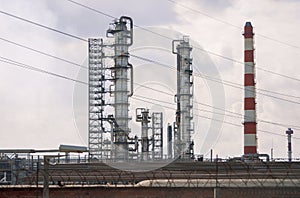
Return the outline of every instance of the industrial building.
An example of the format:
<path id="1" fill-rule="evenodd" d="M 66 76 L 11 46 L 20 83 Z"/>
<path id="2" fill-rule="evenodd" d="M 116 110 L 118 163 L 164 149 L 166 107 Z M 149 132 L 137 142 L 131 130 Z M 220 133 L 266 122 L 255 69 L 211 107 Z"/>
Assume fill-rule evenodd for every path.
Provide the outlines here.
<path id="1" fill-rule="evenodd" d="M 163 116 L 162 112 L 152 112 L 144 107 L 137 108 L 135 121 L 141 123 L 141 131 L 138 132 L 139 136 L 132 136 L 129 122 L 134 122 L 130 116 L 129 107 L 129 99 L 133 94 L 133 67 L 129 62 L 130 55 L 129 48 L 134 42 L 133 26 L 133 19 L 123 16 L 118 20 L 114 21 L 112 25 L 107 31 L 107 37 L 105 41 L 103 38 L 90 38 L 89 41 L 89 145 L 89 154 L 90 158 L 98 159 L 104 161 L 119 161 L 138 160 L 142 161 L 157 160 L 163 160 L 163 130 L 167 131 L 168 126 L 163 121 Z M 193 142 L 190 135 L 193 130 L 192 118 L 193 98 L 193 85 L 192 76 L 193 74 L 191 52 L 192 48 L 189 43 L 189 37 L 184 37 L 180 40 L 175 40 L 172 42 L 173 52 L 176 56 L 177 62 L 177 93 L 175 94 L 177 109 L 174 113 L 175 117 L 173 126 L 169 134 L 168 149 L 169 147 L 169 156 L 173 156 L 173 159 L 191 160 L 194 157 Z M 113 65 L 106 64 L 109 58 L 114 61 Z"/>
<path id="2" fill-rule="evenodd" d="M 255 197 L 262 197 L 276 194 L 300 196 L 300 163 L 292 161 L 291 139 L 292 129 L 288 129 L 287 133 L 289 138 L 289 161 L 281 162 L 270 161 L 269 155 L 258 152 L 257 146 L 256 91 L 256 85 L 254 50 L 254 37 L 253 28 L 250 22 L 246 22 L 244 29 L 244 123 L 244 154 L 227 160 L 213 159 L 207 160 L 195 157 L 194 146 L 195 140 L 191 137 L 194 130 L 193 117 L 193 101 L 194 95 L 192 47 L 188 35 L 172 41 L 172 53 L 177 61 L 176 70 L 177 89 L 174 95 L 176 106 L 173 123 L 163 123 L 163 112 L 156 112 L 142 106 L 136 109 L 134 118 L 129 110 L 130 102 L 130 97 L 134 95 L 134 67 L 130 62 L 129 48 L 134 43 L 134 22 L 130 17 L 122 16 L 113 22 L 106 32 L 106 38 L 88 38 L 88 149 L 63 146 L 58 150 L 50 151 L 38 151 L 42 153 L 55 152 L 66 153 L 62 156 L 50 155 L 36 158 L 30 154 L 38 152 L 34 150 L 2 150 L 0 164 L 0 182 L 5 188 L 0 188 L 0 196 L 5 198 L 4 193 L 18 193 L 25 189 L 29 197 L 42 197 L 42 191 L 49 195 L 49 188 L 45 190 L 45 186 L 50 184 L 50 195 L 63 197 L 60 193 L 69 194 L 74 197 L 90 192 L 94 196 L 107 193 L 106 196 L 114 196 L 127 190 L 128 196 L 141 196 L 138 191 L 146 192 L 145 188 L 159 196 L 169 196 L 158 191 L 157 186 L 167 191 L 171 188 L 182 188 L 187 196 L 195 196 L 200 193 L 199 197 L 212 197 L 223 191 L 226 195 L 219 197 L 234 197 L 232 192 L 257 190 Z M 130 122 L 140 123 L 140 130 L 132 134 Z M 69 154 L 73 152 L 82 152 L 87 155 L 79 155 L 75 158 Z M 163 145 L 164 133 L 167 137 L 167 145 Z M 111 190 L 112 195 L 104 191 Z M 241 193 L 243 197 L 249 196 Z"/>

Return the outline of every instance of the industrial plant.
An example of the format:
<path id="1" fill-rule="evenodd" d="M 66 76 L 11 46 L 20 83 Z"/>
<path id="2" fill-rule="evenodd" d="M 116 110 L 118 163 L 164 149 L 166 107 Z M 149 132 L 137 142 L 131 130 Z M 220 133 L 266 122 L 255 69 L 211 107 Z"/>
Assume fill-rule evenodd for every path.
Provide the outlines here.
<path id="1" fill-rule="evenodd" d="M 144 161 L 155 160 L 164 160 L 163 143 L 163 135 L 164 131 L 168 133 L 168 150 L 167 159 L 175 159 L 190 160 L 194 158 L 193 143 L 191 136 L 193 129 L 192 116 L 193 100 L 193 83 L 192 79 L 193 73 L 191 53 L 192 49 L 190 45 L 188 37 L 184 37 L 180 40 L 175 40 L 171 43 L 173 47 L 172 51 L 177 60 L 177 92 L 174 96 L 176 101 L 177 109 L 174 113 L 175 117 L 173 125 L 169 126 L 163 123 L 163 116 L 162 112 L 153 112 L 145 107 L 136 108 L 136 119 L 131 118 L 129 110 L 129 99 L 133 94 L 133 67 L 129 62 L 130 55 L 129 48 L 134 43 L 133 24 L 132 18 L 122 16 L 119 20 L 115 21 L 107 31 L 107 40 L 100 38 L 90 38 L 89 41 L 89 110 L 89 157 L 101 160 L 123 161 L 134 160 Z M 141 128 L 138 136 L 132 136 L 129 122 L 135 122 L 140 122 Z M 107 62 L 113 62 L 113 65 L 107 64 Z"/>
<path id="2" fill-rule="evenodd" d="M 115 197 L 122 192 L 140 196 L 150 191 L 159 196 L 165 196 L 158 190 L 158 186 L 167 191 L 173 189 L 175 193 L 180 188 L 188 197 L 197 194 L 201 197 L 234 197 L 231 193 L 239 191 L 249 194 L 239 193 L 240 197 L 261 197 L 266 194 L 271 195 L 288 191 L 300 195 L 299 189 L 300 183 L 300 163 L 292 160 L 292 148 L 291 141 L 292 129 L 287 129 L 288 141 L 288 160 L 278 162 L 270 159 L 268 154 L 258 153 L 257 144 L 257 135 L 256 102 L 256 85 L 253 28 L 251 22 L 246 22 L 243 35 L 244 39 L 244 152 L 242 156 L 234 156 L 225 160 L 217 158 L 204 159 L 202 154 L 196 155 L 194 145 L 197 141 L 192 136 L 195 126 L 193 119 L 194 84 L 193 79 L 193 48 L 187 35 L 173 40 L 171 52 L 176 60 L 176 90 L 173 101 L 176 105 L 173 123 L 163 123 L 164 114 L 142 106 L 136 108 L 134 113 L 130 111 L 130 99 L 134 94 L 134 65 L 130 64 L 130 48 L 134 42 L 134 20 L 127 16 L 122 16 L 110 25 L 106 32 L 106 38 L 89 38 L 87 47 L 88 57 L 88 143 L 87 147 L 80 147 L 68 145 L 61 145 L 59 149 L 49 150 L 39 150 L 29 149 L 23 150 L 1 150 L 0 170 L 0 184 L 13 191 L 17 187 L 20 192 L 27 191 L 30 197 L 49 197 L 49 193 L 54 197 L 63 197 L 60 192 L 68 193 L 73 192 L 79 194 L 84 191 L 94 196 L 99 195 L 113 196 L 107 193 L 107 189 L 114 193 Z M 140 129 L 133 132 L 130 124 L 134 122 L 140 125 Z M 32 153 L 42 153 L 39 157 L 35 158 Z M 84 153 L 85 155 L 78 154 L 75 159 L 73 153 Z M 163 141 L 166 136 L 168 141 Z M 222 192 L 227 195 L 221 196 Z"/>

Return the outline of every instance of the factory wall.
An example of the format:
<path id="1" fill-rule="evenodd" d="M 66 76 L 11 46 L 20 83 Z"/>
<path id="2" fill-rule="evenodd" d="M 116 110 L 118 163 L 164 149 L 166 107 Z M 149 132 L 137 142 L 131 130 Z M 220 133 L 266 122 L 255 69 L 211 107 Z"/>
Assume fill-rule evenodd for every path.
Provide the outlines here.
<path id="1" fill-rule="evenodd" d="M 186 197 L 193 198 L 191 197 L 204 198 L 214 198 L 214 188 L 193 188 L 185 187 L 172 188 L 164 187 L 118 187 L 114 188 L 100 187 L 74 187 L 62 188 L 56 187 L 58 188 L 50 188 L 50 198 L 99 198 L 103 197 L 116 198 L 120 197 L 129 198 L 140 198 L 144 197 L 153 198 L 157 197 L 172 198 Z M 264 188 L 259 187 L 255 188 L 221 188 L 219 191 L 219 198 L 241 198 L 239 197 L 248 198 L 264 198 L 268 197 L 277 198 L 293 198 L 300 197 L 300 188 L 293 187 L 283 188 Z M 0 198 L 42 198 L 42 188 L 27 187 L 13 188 L 0 188 Z"/>

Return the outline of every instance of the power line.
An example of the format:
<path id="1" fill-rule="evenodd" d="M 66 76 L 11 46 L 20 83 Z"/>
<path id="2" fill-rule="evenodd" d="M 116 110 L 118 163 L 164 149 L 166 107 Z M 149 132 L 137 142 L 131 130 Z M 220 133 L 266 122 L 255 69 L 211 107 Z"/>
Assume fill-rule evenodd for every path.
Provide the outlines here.
<path id="1" fill-rule="evenodd" d="M 86 85 L 87 85 L 87 83 L 82 81 L 71 78 L 58 74 L 44 70 L 38 68 L 25 64 L 15 61 L 11 59 L 10 59 L 0 56 L 1 59 L 5 59 L 4 60 L 0 60 L 0 61 L 8 64 L 13 65 L 27 69 L 41 73 L 47 74 L 50 75 L 67 80 L 68 80 L 80 83 Z"/>
<path id="2" fill-rule="evenodd" d="M 298 96 L 293 95 L 289 94 L 281 93 L 268 90 L 259 88 L 256 88 L 256 90 L 257 90 L 270 93 L 276 94 L 284 96 L 293 98 L 298 99 L 300 99 L 300 97 Z"/>
<path id="3" fill-rule="evenodd" d="M 41 27 L 45 29 L 49 30 L 65 35 L 82 41 L 87 42 L 87 40 L 83 38 L 76 36 L 72 34 L 71 34 L 55 29 L 48 26 L 43 25 L 39 23 L 26 19 L 25 18 L 14 15 L 0 10 L 0 14 L 1 13 L 14 18 L 31 24 Z"/>
<path id="4" fill-rule="evenodd" d="M 77 39 L 82 41 L 87 42 L 87 40 L 83 38 L 67 33 L 41 24 L 24 18 L 22 17 L 17 16 L 0 10 L 0 14 L 1 13 L 6 15 L 32 24 L 61 34 Z M 208 51 L 198 47 L 193 47 L 196 49 L 207 52 L 207 53 L 226 59 L 240 64 L 244 64 L 242 62 L 222 55 L 220 55 L 216 53 Z M 266 72 L 267 72 L 278 75 L 282 77 L 289 78 L 287 79 L 298 81 L 300 82 L 300 79 L 299 79 L 289 76 L 271 71 L 258 67 L 255 68 L 265 71 Z M 158 34 L 159 35 L 160 35 L 171 40 L 173 40 L 172 38 Z M 74 3 L 76 1 L 66 0 Z M 150 60 L 146 58 L 143 59 L 148 61 Z M 99 11 L 96 13 L 104 13 L 100 11 Z M 110 18 L 114 16 L 111 16 L 107 14 L 105 14 L 108 15 Z M 150 30 L 149 32 L 154 33 L 156 33 Z M 91 10 L 95 11 L 95 9 L 91 8 Z M 144 28 L 142 29 L 146 30 L 148 29 Z M 77 5 L 81 5 L 83 4 L 79 4 Z M 132 54 L 131 54 L 132 56 L 134 55 Z M 137 55 L 136 57 L 138 57 Z M 139 58 L 141 58 L 140 56 Z"/>
<path id="5" fill-rule="evenodd" d="M 39 50 L 34 49 L 24 45 L 11 41 L 0 37 L 0 40 L 4 41 L 9 43 L 35 52 L 40 54 L 54 58 L 73 65 L 86 69 L 88 68 L 86 67 L 81 65 L 65 59 L 43 52 Z M 193 75 L 203 78 L 224 84 L 226 84 L 223 82 L 230 83 L 230 84 L 227 85 L 232 86 L 231 84 L 235 84 L 239 86 L 241 87 L 236 87 L 234 88 L 243 89 L 243 86 L 239 84 L 228 81 L 223 80 L 202 74 L 196 73 Z M 175 70 L 175 68 L 169 65 L 143 57 L 132 54 L 131 55 L 131 56 L 142 60 L 156 64 L 170 68 Z M 262 91 L 264 91 L 280 95 L 282 95 L 299 99 L 300 97 L 290 95 L 276 92 L 265 90 Z M 289 102 L 294 102 L 292 101 L 276 97 L 275 98 Z M 262 94 L 266 96 L 273 97 L 271 96 L 266 94 Z M 256 89 L 258 90 L 262 90 L 263 89 Z M 217 81 L 215 80 L 213 79 L 217 79 Z M 296 104 L 298 104 L 297 101 Z"/>
<path id="6" fill-rule="evenodd" d="M 6 39 L 0 38 L 2 40 L 18 46 L 21 47 L 34 51 L 38 53 L 40 53 L 44 55 L 49 56 L 56 59 L 61 60 L 68 63 L 78 66 L 82 66 L 80 65 L 75 63 L 52 55 L 34 49 L 17 43 L 10 41 Z M 134 55 L 132 56 L 138 58 L 139 58 L 143 60 L 148 61 L 161 65 L 165 66 L 171 69 L 175 69 L 174 68 L 168 65 L 160 63 L 160 62 L 145 58 Z M 134 83 L 140 85 L 138 86 L 147 87 L 149 89 L 155 90 L 155 89 L 136 83 Z M 206 79 L 208 76 L 201 74 L 198 75 L 203 78 L 203 75 Z M 225 83 L 221 81 L 223 80 L 217 79 L 222 83 L 224 84 Z M 274 92 L 273 93 L 279 94 L 281 93 Z M 239 116 L 244 116 L 240 114 L 239 114 Z M 281 126 L 285 126 L 287 125 L 282 125 L 281 123 Z M 264 122 L 268 122 L 266 121 L 261 121 Z M 231 112 L 229 113 L 233 113 L 235 112 Z M 86 67 L 82 67 L 85 68 L 86 70 Z M 239 88 L 238 86 L 237 88 Z"/>
<path id="7" fill-rule="evenodd" d="M 196 46 L 192 47 L 198 50 L 202 51 L 215 56 L 228 60 L 232 62 L 238 63 L 239 64 L 244 65 L 244 62 L 240 61 L 237 60 L 223 55 L 217 54 L 217 53 L 202 49 L 202 48 Z M 255 66 L 256 69 L 269 73 L 276 75 L 292 80 L 299 82 L 300 82 L 300 79 L 294 77 L 288 76 L 290 75 L 285 75 L 281 73 L 279 73 L 269 70 L 265 69 L 261 67 Z"/>
<path id="8" fill-rule="evenodd" d="M 71 81 L 80 83 L 86 85 L 88 85 L 88 83 L 78 80 L 74 79 L 64 76 L 51 72 L 34 67 L 33 66 L 18 62 L 11 59 L 0 56 L 1 59 L 5 59 L 4 60 L 0 60 L 2 62 L 20 67 L 34 71 L 50 75 L 61 78 L 67 80 L 71 80 Z M 137 97 L 142 97 L 149 100 L 152 100 L 169 104 L 173 104 L 165 101 L 161 101 L 153 98 L 149 98 L 141 96 L 134 96 Z M 259 121 L 263 122 L 281 126 L 287 126 L 279 123 L 278 123 L 261 120 Z M 210 119 L 209 117 L 197 115 L 199 117 Z M 165 92 L 163 92 L 159 90 L 156 91 L 159 91 L 161 93 L 165 93 L 169 95 L 172 95 Z M 235 116 L 229 115 L 224 114 L 226 116 L 233 117 L 237 118 Z M 194 109 L 197 110 L 202 111 L 206 111 L 208 110 L 198 109 Z M 222 122 L 226 123 L 235 124 L 226 121 L 222 121 Z M 213 107 L 216 109 L 220 109 L 218 110 L 226 111 L 223 109 L 217 108 Z M 146 88 L 150 88 L 150 87 L 142 85 L 142 86 Z M 220 122 L 221 120 L 214 119 L 212 120 L 218 121 Z M 209 106 L 212 107 L 211 105 L 204 104 L 205 106 Z M 202 104 L 204 103 L 195 102 L 195 103 Z M 152 88 L 150 89 L 154 90 L 156 89 Z M 294 126 L 294 128 L 297 128 L 297 126 Z M 235 112 L 230 112 L 230 111 L 228 112 L 233 113 Z M 167 107 L 170 108 L 172 107 Z M 216 112 L 211 112 L 214 113 Z"/>
<path id="9" fill-rule="evenodd" d="M 234 126 L 242 128 L 241 127 L 243 126 L 234 123 L 220 120 L 200 115 L 194 114 L 194 116 L 203 118 L 218 122 L 220 122 L 230 125 Z M 175 110 L 177 109 L 168 106 L 162 105 L 161 104 L 150 101 L 145 100 L 137 97 L 135 96 L 131 97 L 136 100 L 138 100 L 148 103 L 156 105 L 160 105 L 160 106 L 170 109 Z M 260 132 L 266 133 L 279 136 L 286 137 L 285 135 L 276 133 L 270 131 L 262 130 L 257 130 Z M 300 139 L 300 138 L 296 137 L 291 137 L 295 139 Z M 156 99 L 155 99 L 156 101 L 158 100 Z M 161 102 L 163 102 L 162 100 Z M 152 99 L 153 101 L 153 98 Z"/>
<path id="10" fill-rule="evenodd" d="M 80 6 L 92 11 L 107 17 L 112 19 L 116 19 L 114 16 L 110 15 L 95 9 L 90 7 L 77 2 L 72 0 L 65 0 L 68 1 L 72 3 Z"/>
<path id="11" fill-rule="evenodd" d="M 172 3 L 180 6 L 186 9 L 190 10 L 203 16 L 205 16 L 219 22 L 224 24 L 227 25 L 231 26 L 239 30 L 244 30 L 241 27 L 236 25 L 223 20 L 219 18 L 214 17 L 210 15 L 195 9 L 187 6 L 178 2 L 174 0 L 166 0 Z M 272 38 L 268 36 L 261 34 L 257 33 L 255 34 L 264 38 L 281 44 L 298 49 L 300 49 L 300 47 L 295 45 L 290 44 L 286 42 L 278 40 L 279 39 Z"/>
<path id="12" fill-rule="evenodd" d="M 112 19 L 116 19 L 117 18 L 109 14 L 103 12 L 99 10 L 95 9 L 91 7 L 77 2 L 72 0 L 65 0 L 69 2 L 77 5 L 87 9 L 89 10 L 97 13 Z M 167 39 L 173 40 L 173 39 L 166 36 L 153 31 L 138 25 L 134 24 L 133 26 L 139 28 L 143 30 L 159 36 Z"/>
<path id="13" fill-rule="evenodd" d="M 8 16 L 27 22 L 52 31 L 68 36 L 69 36 L 76 39 L 87 42 L 87 40 L 83 38 L 55 29 L 30 20 L 5 12 L 0 10 L 0 13 L 2 13 Z M 221 55 L 218 54 L 213 52 L 208 51 L 198 47 L 193 47 L 196 49 L 200 49 L 198 50 L 204 51 L 215 56 L 216 56 L 235 62 L 241 64 L 243 64 L 243 62 Z M 115 18 L 115 17 L 95 9 L 89 7 L 79 3 L 71 0 L 66 0 L 68 1 L 76 4 L 98 13 L 111 18 Z M 278 73 L 268 70 L 258 67 L 256 67 L 256 68 L 261 70 L 267 72 L 283 77 L 300 82 L 300 79 L 299 79 L 289 76 L 279 73 Z M 174 40 L 171 38 L 147 29 L 146 28 L 142 28 L 144 30 L 168 39 L 170 40 Z M 142 27 L 136 25 L 136 27 L 137 27 L 141 28 Z"/>
<path id="14" fill-rule="evenodd" d="M 43 52 L 39 50 L 37 50 L 27 46 L 14 42 L 0 37 L 0 40 L 4 41 L 11 44 L 15 45 L 28 50 L 33 51 L 40 54 L 56 59 L 72 65 L 86 69 L 88 69 L 88 67 L 83 66 L 79 64 L 65 59 L 60 57 L 49 54 L 50 53 Z"/>
<path id="15" fill-rule="evenodd" d="M 273 122 L 260 119 L 256 120 L 259 122 L 268 123 L 266 124 L 271 124 L 284 127 L 291 127 L 295 129 L 299 129 L 300 131 L 300 126 L 293 125 L 289 125 L 280 123 Z M 239 115 L 237 116 L 229 115 L 224 113 L 220 115 L 223 115 L 228 117 L 237 118 L 244 118 L 244 115 L 237 113 L 229 111 L 227 111 L 224 109 L 216 108 L 219 110 L 228 112 Z M 163 101 L 158 99 L 145 97 L 146 96 L 135 95 L 135 97 L 142 97 L 142 98 L 155 101 L 167 104 L 175 105 L 175 102 L 174 104 L 167 101 Z M 210 112 L 211 113 L 217 113 L 215 112 L 206 110 L 195 108 L 193 108 L 194 110 Z M 202 104 L 204 103 L 199 103 L 195 101 L 196 104 Z M 206 104 L 205 104 L 205 106 L 207 106 L 214 107 Z"/>
<path id="16" fill-rule="evenodd" d="M 2 11 L 0 11 L 0 12 L 8 15 L 21 20 L 31 23 L 50 30 L 63 34 L 67 36 L 71 36 L 71 37 L 85 41 L 88 41 L 86 40 L 81 38 L 67 33 L 65 33 L 61 31 L 51 28 L 47 26 L 42 25 L 35 22 L 33 22 L 29 20 L 16 16 Z M 140 58 L 141 58 L 146 61 L 150 61 L 161 65 L 161 63 L 149 59 L 136 56 L 132 54 L 132 56 L 134 56 Z M 283 99 L 278 97 L 272 96 L 265 94 L 263 94 L 263 95 L 272 97 L 278 99 L 288 101 L 289 101 L 291 100 L 289 100 Z M 296 104 L 300 104 L 298 103 L 296 102 Z M 292 102 L 293 102 L 295 101 L 291 101 Z M 27 49 L 29 49 L 28 47 Z M 45 56 L 45 53 L 44 54 Z"/>
<path id="17" fill-rule="evenodd" d="M 80 81 L 67 77 L 57 74 L 43 70 L 33 67 L 17 62 L 10 59 L 6 59 L 9 60 L 7 61 L 0 60 L 2 62 L 3 62 L 21 67 L 29 69 L 35 71 L 52 75 L 58 77 L 68 80 L 71 80 L 75 82 L 81 83 L 87 85 L 87 83 Z M 70 34 L 59 31 L 56 31 L 55 29 L 47 27 L 48 26 L 38 25 L 40 26 L 47 29 L 61 33 L 65 35 L 70 36 L 74 38 L 79 39 L 86 42 L 87 40 L 75 36 L 75 37 Z M 259 131 L 276 135 L 281 135 L 272 132 L 264 131 L 259 130 Z M 24 20 L 24 21 L 37 25 L 37 23 L 28 20 Z M 14 15 L 11 15 L 7 13 L 9 16 L 12 16 L 18 19 L 22 19 L 21 18 Z M 197 115 L 196 116 L 204 118 L 211 119 L 211 118 L 203 116 Z M 240 126 L 233 123 L 231 123 L 229 124 L 236 126 Z M 225 123 L 227 122 L 219 120 L 213 120 L 215 121 L 219 121 Z M 0 58 L 5 59 L 7 58 L 2 57 Z M 0 11 L 0 12 L 5 14 L 4 12 Z M 275 74 L 278 74 L 274 72 L 272 72 Z M 299 138 L 294 137 L 294 138 L 299 139 Z M 282 135 L 280 136 L 284 136 L 284 137 L 286 136 Z M 299 82 L 299 79 L 295 79 L 298 80 Z M 283 76 L 286 77 L 288 76 Z M 266 69 L 265 71 L 267 71 Z M 273 122 L 272 124 L 274 124 Z M 9 62 L 10 61 L 12 62 Z"/>
<path id="18" fill-rule="evenodd" d="M 0 37 L 0 40 L 10 43 L 15 45 L 41 54 L 47 56 L 54 58 L 73 65 L 86 69 L 88 68 L 86 67 L 71 61 L 43 52 L 39 50 L 34 49 L 24 45 L 11 41 Z M 229 83 L 228 85 L 231 86 L 233 86 L 229 84 L 235 84 L 239 86 L 241 87 L 236 87 L 234 88 L 243 89 L 243 86 L 239 84 L 228 81 L 223 80 L 209 76 L 203 74 L 195 73 L 193 74 L 202 78 L 203 78 L 217 82 L 222 83 L 222 84 Z M 132 54 L 131 56 L 136 58 L 141 59 L 145 61 L 153 63 L 170 68 L 175 70 L 175 68 L 169 65 L 165 64 L 146 58 Z M 261 89 L 257 89 L 257 90 L 261 90 L 267 92 L 285 96 L 289 97 L 293 97 L 299 99 L 300 97 L 290 95 Z M 284 100 L 290 102 L 294 102 L 292 101 L 276 97 L 277 99 Z M 273 97 L 269 95 L 263 94 L 263 95 L 271 97 Z"/>
<path id="19" fill-rule="evenodd" d="M 194 72 L 194 76 L 196 76 L 207 79 L 211 81 L 213 81 L 225 85 L 239 89 L 244 90 L 244 88 L 243 86 L 238 84 L 238 85 L 239 86 L 233 85 L 237 83 L 235 83 L 229 82 L 231 83 L 227 83 L 220 79 L 215 80 L 213 77 L 209 76 L 209 77 L 205 75 L 197 73 Z M 161 63 L 157 61 L 143 57 L 132 54 L 131 55 L 131 56 L 139 59 L 142 60 L 156 64 L 157 64 L 170 69 L 172 70 L 176 70 L 177 69 L 167 64 Z M 261 95 L 262 95 L 273 98 L 284 101 L 296 104 L 300 104 L 300 102 L 290 100 L 267 94 L 259 92 L 255 92 L 257 93 Z M 250 89 L 249 91 L 251 91 Z"/>
<path id="20" fill-rule="evenodd" d="M 219 108 L 214 107 L 210 105 L 202 103 L 195 101 L 193 101 L 194 103 L 209 107 L 217 110 L 226 112 L 237 115 L 237 116 L 230 115 L 223 113 L 219 113 L 202 109 L 193 108 L 193 109 L 206 112 L 220 114 L 220 115 L 224 115 L 229 117 L 238 118 L 244 118 L 244 115 L 239 113 L 234 112 Z M 300 131 L 300 126 L 292 125 L 288 124 L 284 124 L 276 122 L 267 121 L 267 120 L 258 119 L 257 121 L 260 122 L 264 123 L 273 124 L 278 126 L 287 127 L 291 127 L 295 129 L 299 129 Z M 165 94 L 169 96 L 174 96 L 174 94 L 156 89 L 151 87 L 147 86 L 137 83 L 134 83 L 142 87 Z M 166 101 L 162 101 L 158 100 L 159 101 L 165 103 L 170 103 Z M 151 98 L 151 99 L 156 101 L 157 99 Z M 135 96 L 139 97 L 136 95 L 135 95 Z M 150 98 L 146 98 L 149 99 L 150 99 Z"/>
<path id="21" fill-rule="evenodd" d="M 179 5 L 184 8 L 188 9 L 202 15 L 217 21 L 227 25 L 229 25 L 236 28 L 241 30 L 242 29 L 241 27 L 228 22 L 217 18 L 212 16 L 200 11 L 195 9 L 179 3 L 175 1 L 171 0 L 166 0 L 168 1 L 175 4 Z"/>
<path id="22" fill-rule="evenodd" d="M 245 64 L 242 62 L 229 57 L 212 52 L 198 47 L 194 47 L 194 48 L 205 52 L 212 55 L 220 57 L 227 60 L 241 64 Z M 79 3 L 72 0 L 65 0 L 70 2 L 85 8 L 89 10 L 93 11 L 99 14 L 110 17 L 115 19 L 117 17 L 113 17 L 113 16 L 103 12 L 90 7 Z M 291 80 L 299 81 L 300 83 L 300 79 L 299 79 L 286 75 L 272 71 L 264 69 L 265 68 L 256 67 L 257 69 L 274 74 L 274 75 L 278 75 L 282 77 L 287 78 Z M 174 39 L 169 37 L 153 31 L 146 28 L 142 27 L 138 25 L 134 25 L 134 27 L 137 27 L 143 29 L 143 30 L 159 36 L 163 38 L 165 38 L 169 40 L 173 40 Z M 225 24 L 230 25 L 239 29 L 243 29 L 240 27 L 230 23 L 213 17 L 204 13 L 199 12 L 199 13 L 215 20 L 217 20 Z M 299 47 L 291 45 L 269 37 L 261 35 L 262 37 L 267 38 L 274 41 L 284 44 L 294 47 L 298 48 L 300 49 Z M 166 0 L 174 3 L 176 2 L 172 0 L 171 0 Z M 198 10 L 195 10 L 191 8 L 192 10 L 196 11 Z"/>
<path id="23" fill-rule="evenodd" d="M 162 106 L 163 107 L 173 110 L 176 110 L 176 108 L 173 108 L 168 106 L 162 105 L 158 103 L 154 103 L 154 102 L 141 99 L 142 98 L 147 99 L 149 98 L 137 96 L 133 96 L 132 98 L 138 100 L 153 104 Z M 208 117 L 200 115 L 194 114 L 194 116 L 203 118 L 219 122 L 223 122 L 231 125 L 240 127 L 241 126 L 234 123 L 229 122 L 221 120 L 215 119 Z M 159 100 L 155 99 L 151 98 L 151 100 L 157 101 Z M 166 102 L 164 101 L 159 101 L 164 103 Z"/>
<path id="24" fill-rule="evenodd" d="M 194 76 L 199 76 L 197 77 L 203 78 L 214 81 L 215 82 L 223 84 L 230 86 L 232 86 L 236 88 L 244 90 L 244 86 L 240 84 L 229 81 L 224 80 L 219 78 L 217 78 L 203 74 L 193 72 L 195 73 Z M 266 92 L 275 94 L 280 95 L 297 99 L 300 99 L 300 97 L 288 94 L 272 91 L 259 88 L 256 88 L 256 90 Z M 264 93 L 258 92 L 256 93 L 261 94 L 263 94 Z M 287 100 L 283 98 L 281 98 L 284 100 Z M 271 97 L 273 96 L 267 95 Z M 265 93 L 264 95 L 266 95 Z M 288 101 L 290 101 L 289 99 Z"/>

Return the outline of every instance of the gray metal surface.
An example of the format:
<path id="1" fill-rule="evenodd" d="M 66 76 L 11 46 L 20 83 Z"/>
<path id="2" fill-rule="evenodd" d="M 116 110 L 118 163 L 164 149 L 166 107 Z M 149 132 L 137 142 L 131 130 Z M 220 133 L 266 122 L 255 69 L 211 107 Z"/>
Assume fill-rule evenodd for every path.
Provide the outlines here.
<path id="1" fill-rule="evenodd" d="M 175 156 L 185 160 L 191 159 L 193 154 L 192 149 L 191 133 L 193 130 L 191 122 L 193 118 L 192 111 L 193 104 L 192 100 L 193 98 L 193 94 L 192 87 L 193 89 L 192 72 L 193 72 L 191 63 L 192 65 L 191 53 L 192 47 L 190 46 L 188 37 L 183 37 L 183 40 L 174 40 L 172 44 L 173 48 L 172 50 L 174 54 L 177 54 L 177 90 L 176 99 L 177 105 L 175 134 L 174 137 L 175 139 L 174 144 Z M 174 50 L 176 43 L 176 51 Z"/>

